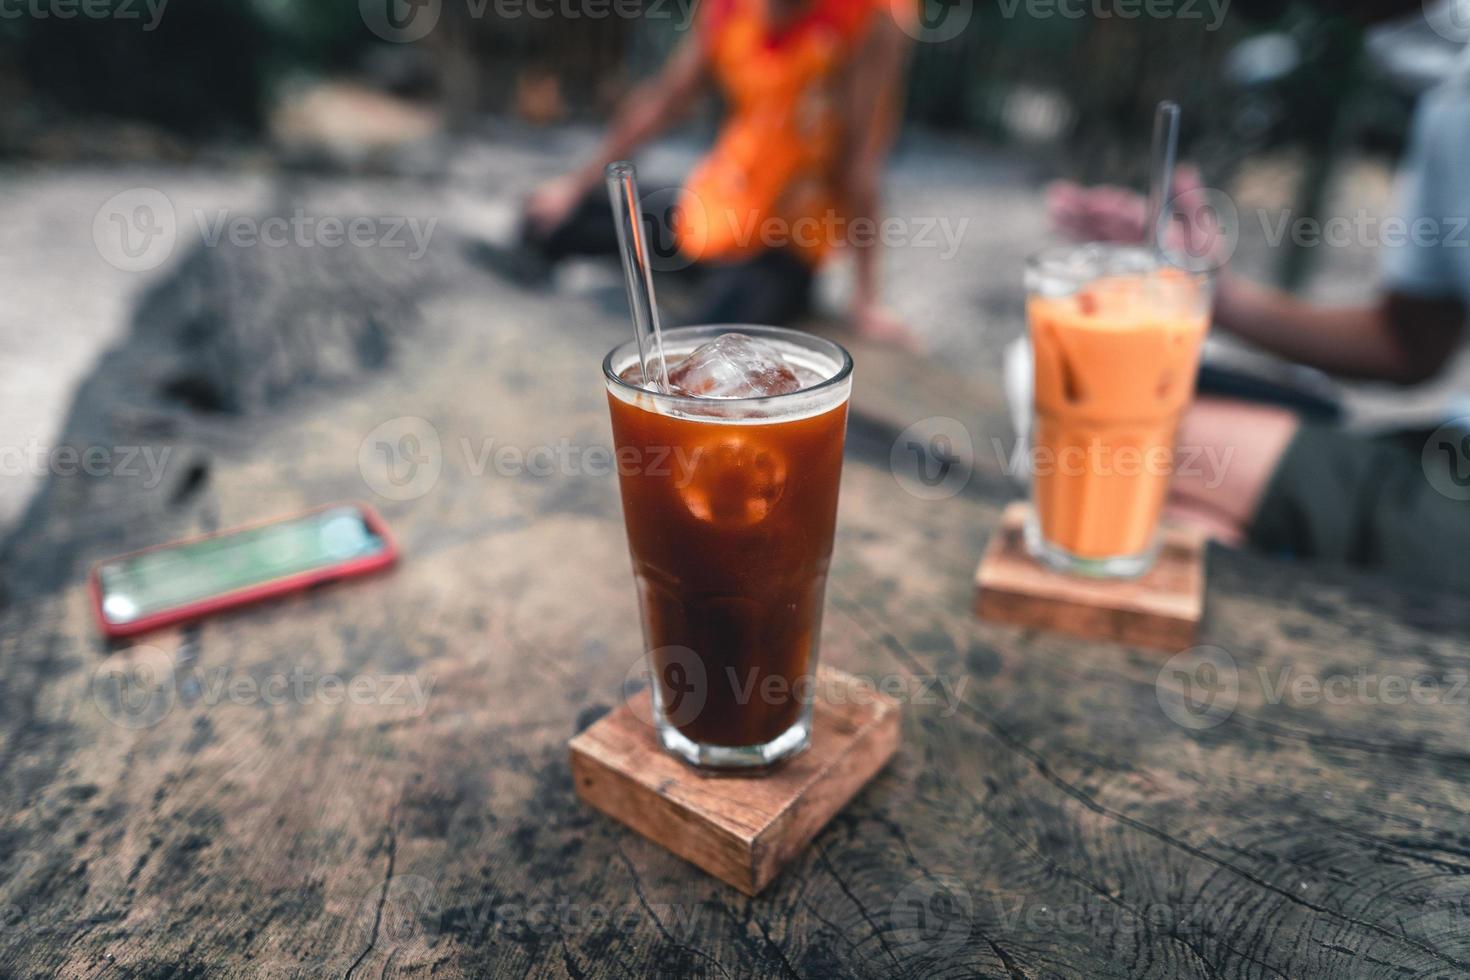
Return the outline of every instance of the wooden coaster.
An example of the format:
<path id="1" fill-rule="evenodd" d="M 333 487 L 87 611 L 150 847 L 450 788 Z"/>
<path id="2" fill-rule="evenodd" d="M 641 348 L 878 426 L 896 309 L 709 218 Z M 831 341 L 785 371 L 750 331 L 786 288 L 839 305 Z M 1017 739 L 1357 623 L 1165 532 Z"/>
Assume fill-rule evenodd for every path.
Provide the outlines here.
<path id="1" fill-rule="evenodd" d="M 1062 574 L 1043 566 L 1025 549 L 1023 528 L 1031 507 L 1020 501 L 1007 506 L 999 529 L 992 537 L 976 574 L 976 612 L 987 620 L 1068 633 L 1089 638 L 1174 651 L 1193 645 L 1203 608 L 1205 538 L 1202 531 L 1167 525 L 1157 562 L 1146 574 L 1136 580 L 1102 580 Z"/>
<path id="2" fill-rule="evenodd" d="M 571 764 L 577 792 L 585 802 L 748 895 L 756 895 L 883 766 L 895 752 L 899 739 L 899 705 L 866 681 L 829 667 L 818 669 L 811 748 L 766 774 L 747 776 L 707 775 L 663 751 L 650 724 L 647 690 L 570 740 Z"/>

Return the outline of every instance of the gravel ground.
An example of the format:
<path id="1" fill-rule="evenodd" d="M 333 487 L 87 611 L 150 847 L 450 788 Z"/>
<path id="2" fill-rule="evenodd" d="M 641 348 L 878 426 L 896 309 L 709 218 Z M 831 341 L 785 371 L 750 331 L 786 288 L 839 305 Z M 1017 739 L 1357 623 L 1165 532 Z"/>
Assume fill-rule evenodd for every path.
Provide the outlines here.
<path id="1" fill-rule="evenodd" d="M 11 169 L 0 173 L 0 273 L 8 287 L 0 320 L 0 449 L 0 528 L 16 518 L 44 472 L 33 456 L 57 437 L 75 385 L 103 350 L 123 336 L 141 291 L 169 270 L 221 210 L 248 215 L 270 205 L 279 180 L 242 165 L 240 169 L 155 167 Z M 901 144 L 887 184 L 888 213 L 909 219 L 910 245 L 888 250 L 883 271 L 887 301 L 916 330 L 928 350 L 951 366 L 999 379 L 1000 349 L 1022 330 L 1021 270 L 1023 257 L 1048 241 L 1039 182 L 1024 156 L 915 133 Z M 589 130 L 572 128 L 466 140 L 445 153 L 444 178 L 294 178 L 289 192 L 315 214 L 413 215 L 441 220 L 441 232 L 502 239 L 513 226 L 515 202 L 537 181 L 583 153 L 593 137 Z M 165 261 L 137 272 L 110 265 L 93 237 L 100 210 L 100 235 L 111 234 L 106 205 L 116 195 L 140 187 L 164 192 L 176 217 L 177 241 Z M 1322 248 L 1306 292 L 1318 298 L 1349 302 L 1371 294 L 1375 277 L 1371 248 Z M 1383 167 L 1364 163 L 1342 168 L 1334 190 L 1334 212 L 1350 213 L 1360 206 L 1382 213 L 1390 185 Z M 645 174 L 676 176 L 694 159 L 695 143 L 672 142 L 653 149 L 641 162 Z M 557 277 L 560 288 L 593 292 L 619 289 L 614 268 L 586 263 Z M 1259 221 L 1245 221 L 1237 261 L 1246 270 L 1263 268 L 1267 249 Z M 1251 206 L 1275 206 L 1271 166 L 1242 181 L 1237 197 Z M 836 311 L 847 283 L 844 267 L 824 272 L 820 295 Z M 1355 400 L 1371 417 L 1390 403 L 1368 388 Z M 952 249 L 936 224 L 941 217 L 958 236 Z M 1470 365 L 1453 379 L 1470 377 Z"/>

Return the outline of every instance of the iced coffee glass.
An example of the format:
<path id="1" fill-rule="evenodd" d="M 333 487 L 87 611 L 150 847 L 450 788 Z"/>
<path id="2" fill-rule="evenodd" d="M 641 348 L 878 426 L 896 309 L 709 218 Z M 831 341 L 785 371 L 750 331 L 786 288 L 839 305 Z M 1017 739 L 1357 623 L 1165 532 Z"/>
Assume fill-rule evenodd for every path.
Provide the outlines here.
<path id="1" fill-rule="evenodd" d="M 654 720 L 662 746 L 693 765 L 722 769 L 753 769 L 772 765 L 805 749 L 810 743 L 814 676 L 836 516 L 852 362 L 839 345 L 799 332 L 762 326 L 700 326 L 663 331 L 663 343 L 676 393 L 661 393 L 641 384 L 638 347 L 632 340 L 609 352 L 604 367 L 626 528 L 639 599 L 652 691 Z"/>
<path id="2" fill-rule="evenodd" d="M 1027 542 L 1036 557 L 1062 571 L 1100 577 L 1134 577 L 1150 568 L 1157 549 L 1159 519 L 1172 476 L 1177 427 L 1192 398 L 1200 349 L 1209 321 L 1210 284 L 1207 276 L 1172 267 L 1144 248 L 1091 244 L 1048 249 L 1031 258 L 1026 266 L 1027 310 L 1035 366 L 1032 435 L 1032 516 L 1027 529 Z"/>

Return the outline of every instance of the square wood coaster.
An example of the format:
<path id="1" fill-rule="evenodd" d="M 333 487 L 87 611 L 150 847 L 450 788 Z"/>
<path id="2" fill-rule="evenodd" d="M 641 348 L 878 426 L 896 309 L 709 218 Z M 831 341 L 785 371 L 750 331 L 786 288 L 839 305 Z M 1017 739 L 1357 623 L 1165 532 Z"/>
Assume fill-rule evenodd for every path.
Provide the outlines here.
<path id="1" fill-rule="evenodd" d="M 1009 504 L 976 573 L 976 612 L 987 620 L 1172 651 L 1184 650 L 1193 644 L 1203 609 L 1205 534 L 1194 529 L 1166 525 L 1158 559 L 1147 573 L 1135 580 L 1103 580 L 1063 574 L 1045 567 L 1026 550 L 1023 527 L 1031 509 L 1027 502 Z"/>
<path id="2" fill-rule="evenodd" d="M 609 714 L 570 740 L 571 764 L 577 793 L 585 802 L 748 895 L 756 895 L 891 758 L 899 742 L 899 707 L 868 682 L 832 668 L 818 669 L 811 748 L 765 774 L 746 776 L 707 775 L 662 750 L 649 722 L 648 690 Z"/>

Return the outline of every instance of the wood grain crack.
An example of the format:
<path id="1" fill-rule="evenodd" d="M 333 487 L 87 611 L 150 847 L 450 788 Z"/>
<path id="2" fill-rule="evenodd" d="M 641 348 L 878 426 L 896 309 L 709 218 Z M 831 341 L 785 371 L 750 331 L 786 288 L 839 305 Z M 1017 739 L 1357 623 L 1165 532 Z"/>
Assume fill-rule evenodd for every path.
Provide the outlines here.
<path id="1" fill-rule="evenodd" d="M 350 980 L 372 950 L 377 942 L 383 914 L 396 863 L 396 847 L 397 843 L 396 824 L 397 805 L 395 804 L 384 831 L 388 856 L 388 860 L 374 912 L 374 916 L 368 943 L 345 973 L 343 980 Z"/>
<path id="2" fill-rule="evenodd" d="M 620 844 L 616 851 L 629 872 L 638 901 L 653 921 L 665 940 L 677 948 L 697 956 L 709 962 L 724 976 L 730 978 L 729 974 L 716 958 L 708 953 L 684 943 L 673 936 L 647 900 L 641 885 L 641 878 L 631 860 L 626 854 Z"/>
<path id="3" fill-rule="evenodd" d="M 819 842 L 813 842 L 813 846 L 821 859 L 823 865 L 847 898 L 852 902 L 879 942 L 882 948 L 897 968 L 901 965 L 884 936 L 882 931 L 872 919 L 866 907 L 852 891 L 833 865 L 824 848 Z"/>

